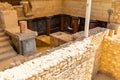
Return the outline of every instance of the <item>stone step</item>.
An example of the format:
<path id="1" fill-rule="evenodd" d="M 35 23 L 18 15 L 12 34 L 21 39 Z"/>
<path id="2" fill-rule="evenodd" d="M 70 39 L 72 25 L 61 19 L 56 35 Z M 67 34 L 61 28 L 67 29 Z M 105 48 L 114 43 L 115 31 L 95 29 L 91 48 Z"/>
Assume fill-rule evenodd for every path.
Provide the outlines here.
<path id="1" fill-rule="evenodd" d="M 5 36 L 5 33 L 4 32 L 0 32 L 0 37 L 3 36 Z"/>
<path id="2" fill-rule="evenodd" d="M 13 50 L 14 49 L 10 46 L 4 46 L 6 47 L 1 47 L 0 50 L 0 55 Z"/>
<path id="3" fill-rule="evenodd" d="M 10 46 L 10 42 L 8 41 L 2 41 L 4 42 L 0 42 L 0 48 L 7 46 Z"/>
<path id="4" fill-rule="evenodd" d="M 2 36 L 4 37 L 0 37 L 0 42 L 4 41 L 9 40 L 9 37 L 7 36 Z"/>
<path id="5" fill-rule="evenodd" d="M 17 54 L 16 56 L 2 61 L 0 61 L 0 71 L 7 69 L 5 68 L 11 68 L 15 66 L 13 65 L 19 65 L 19 64 L 24 62 L 26 58 L 27 57 L 25 57 L 21 55 L 19 55 Z"/>
<path id="6" fill-rule="evenodd" d="M 8 59 L 9 59 L 16 56 L 18 54 L 13 50 L 8 52 L 7 52 L 0 55 L 0 61 L 2 61 Z"/>

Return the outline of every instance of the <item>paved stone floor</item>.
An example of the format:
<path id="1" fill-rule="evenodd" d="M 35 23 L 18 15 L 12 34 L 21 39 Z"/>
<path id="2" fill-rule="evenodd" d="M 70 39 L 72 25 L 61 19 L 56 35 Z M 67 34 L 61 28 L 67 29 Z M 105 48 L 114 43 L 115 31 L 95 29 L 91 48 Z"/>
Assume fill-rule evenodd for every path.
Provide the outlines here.
<path id="1" fill-rule="evenodd" d="M 98 73 L 94 79 L 92 80 L 116 80 L 111 77 L 101 73 Z"/>

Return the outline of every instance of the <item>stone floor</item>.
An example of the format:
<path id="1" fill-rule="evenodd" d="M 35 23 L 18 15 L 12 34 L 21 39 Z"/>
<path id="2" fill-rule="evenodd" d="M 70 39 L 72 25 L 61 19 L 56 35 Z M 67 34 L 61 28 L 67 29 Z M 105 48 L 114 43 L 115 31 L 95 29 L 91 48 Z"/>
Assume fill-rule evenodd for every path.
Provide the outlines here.
<path id="1" fill-rule="evenodd" d="M 98 73 L 93 80 L 116 80 L 111 77 L 101 73 Z"/>

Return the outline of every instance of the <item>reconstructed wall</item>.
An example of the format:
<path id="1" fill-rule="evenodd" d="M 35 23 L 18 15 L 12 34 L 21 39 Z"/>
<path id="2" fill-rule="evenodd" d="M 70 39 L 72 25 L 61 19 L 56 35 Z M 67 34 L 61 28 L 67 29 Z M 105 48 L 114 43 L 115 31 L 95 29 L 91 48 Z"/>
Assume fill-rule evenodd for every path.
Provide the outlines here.
<path id="1" fill-rule="evenodd" d="M 110 37 L 106 37 L 106 39 L 105 37 L 102 43 L 102 49 L 100 61 L 100 65 L 99 68 L 101 72 L 106 73 L 111 76 L 115 77 L 117 79 L 115 80 L 120 80 L 120 40 L 116 40 Z"/>
<path id="2" fill-rule="evenodd" d="M 85 17 L 86 11 L 86 0 L 31 0 L 32 8 L 33 17 L 40 17 L 51 16 L 59 14 L 67 14 L 73 16 L 81 17 Z M 120 2 L 116 2 L 112 0 L 92 0 L 92 6 L 91 15 L 91 19 L 104 21 L 108 21 L 108 12 L 106 12 L 110 9 L 114 11 L 113 12 L 111 16 L 111 22 L 119 22 L 120 24 L 120 17 L 119 13 L 120 15 L 119 9 L 120 11 Z M 21 12 L 23 11 L 22 8 L 24 7 L 20 6 L 17 6 L 15 7 L 18 12 L 18 14 L 19 18 L 24 16 L 25 15 Z"/>
<path id="3" fill-rule="evenodd" d="M 33 7 L 32 10 L 34 16 L 37 17 L 49 16 L 53 15 L 62 14 L 62 10 L 61 12 L 62 8 L 62 1 L 60 0 L 35 0 L 31 2 Z"/>
<path id="4" fill-rule="evenodd" d="M 112 9 L 112 0 L 92 0 L 92 4 L 91 15 L 91 19 L 97 20 L 108 21 L 108 15 L 107 11 L 108 9 Z M 86 5 L 87 1 L 86 3 L 87 0 L 68 0 L 70 1 L 66 0 L 64 2 L 65 6 L 64 13 L 67 14 L 75 16 L 84 17 L 85 17 L 86 11 L 86 7 L 87 3 Z"/>
<path id="5" fill-rule="evenodd" d="M 25 6 L 21 5 L 19 6 L 15 6 L 13 7 L 17 10 L 19 19 L 23 19 L 27 18 L 25 19 L 29 18 L 27 19 L 32 18 L 36 18 L 37 16 L 37 18 L 41 17 L 45 17 L 49 16 L 47 17 L 60 14 L 63 14 L 62 9 L 62 0 L 31 0 L 32 9 L 31 7 L 32 12 L 31 12 L 33 16 L 31 17 L 25 17 L 25 13 L 24 15 L 25 11 L 23 10 L 24 8 L 23 7 Z M 29 10 L 29 5 L 28 8 Z"/>

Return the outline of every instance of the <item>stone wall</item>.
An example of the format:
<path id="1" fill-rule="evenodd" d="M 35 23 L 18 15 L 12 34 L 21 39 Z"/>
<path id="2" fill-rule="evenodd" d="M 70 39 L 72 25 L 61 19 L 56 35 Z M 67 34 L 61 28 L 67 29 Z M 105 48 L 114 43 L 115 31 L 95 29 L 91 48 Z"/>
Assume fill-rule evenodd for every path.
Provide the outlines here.
<path id="1" fill-rule="evenodd" d="M 109 30 L 105 28 L 95 27 L 97 28 L 91 29 L 90 29 L 89 33 L 89 37 L 91 37 L 91 43 L 95 45 L 95 59 L 93 68 L 92 77 L 93 79 L 96 75 L 96 74 L 99 70 L 99 63 L 100 59 L 101 49 L 102 48 L 101 44 L 104 38 L 104 36 L 108 36 L 109 32 Z M 73 35 L 75 37 L 73 38 L 79 39 L 83 39 L 84 35 L 84 31 L 80 31 L 82 32 L 78 32 Z"/>
<path id="2" fill-rule="evenodd" d="M 49 16 L 47 17 L 60 14 L 63 14 L 62 9 L 62 0 L 31 0 L 31 2 L 30 2 L 32 6 L 32 9 L 31 7 L 32 12 L 31 12 L 30 13 L 29 8 L 28 4 L 24 4 L 27 6 L 25 7 L 23 5 L 15 6 L 14 7 L 17 11 L 18 12 L 18 16 L 20 20 L 23 19 L 29 19 L 34 18 L 45 17 Z M 27 12 L 33 15 L 34 16 L 31 16 L 25 17 L 25 13 Z M 25 8 L 28 8 L 26 9 L 25 10 L 24 12 L 24 7 Z"/>
<path id="3" fill-rule="evenodd" d="M 112 6 L 112 0 L 92 0 L 92 4 L 91 15 L 91 19 L 95 20 L 108 21 L 108 15 L 107 10 L 109 9 L 113 9 Z M 86 7 L 87 3 L 86 5 L 87 1 L 86 3 L 87 0 L 68 0 L 70 1 L 66 0 L 64 2 L 64 4 L 67 4 L 65 6 L 64 13 L 74 16 L 85 17 L 86 11 Z M 112 18 L 111 19 L 112 21 Z"/>
<path id="4" fill-rule="evenodd" d="M 36 17 L 49 16 L 59 14 L 61 14 L 62 10 L 61 12 L 62 8 L 61 9 L 62 6 L 61 5 L 62 1 L 60 0 L 35 0 L 31 2 L 33 7 L 32 10 L 34 16 Z"/>
<path id="5" fill-rule="evenodd" d="M 0 73 L 1 76 L 0 77 L 1 79 L 14 80 L 47 80 L 63 80 L 68 79 L 68 80 L 72 79 L 81 80 L 91 80 L 91 74 L 93 69 L 94 57 L 95 53 L 94 47 L 90 42 L 90 38 L 86 38 L 85 40 L 81 41 L 77 41 L 73 43 L 69 43 L 60 47 L 60 48 L 54 50 L 48 53 L 48 54 L 37 58 L 24 63 L 17 67 L 15 67 L 11 69 L 5 70 L 5 71 Z M 70 73 L 71 72 L 73 73 Z"/>
<path id="6" fill-rule="evenodd" d="M 40 17 L 51 16 L 61 14 L 67 14 L 72 16 L 83 17 L 84 19 L 86 12 L 86 0 L 68 0 L 70 1 L 66 0 L 31 0 L 32 8 L 33 17 L 30 18 L 36 17 Z M 120 17 L 119 13 L 120 15 L 119 9 L 120 11 L 120 2 L 116 2 L 112 0 L 92 0 L 92 6 L 91 15 L 91 19 L 96 20 L 104 21 L 108 21 L 108 11 L 109 9 L 113 10 L 113 12 L 111 16 L 111 22 L 116 22 L 120 23 Z M 15 6 L 15 8 L 18 12 L 19 18 L 22 19 L 24 15 L 22 12 L 23 10 L 22 11 L 23 7 L 21 6 Z"/>
<path id="7" fill-rule="evenodd" d="M 106 73 L 111 76 L 115 77 L 117 79 L 115 80 L 120 80 L 120 40 L 114 39 L 110 37 L 105 37 L 102 43 L 102 50 L 101 55 L 99 68 L 101 72 Z"/>
<path id="8" fill-rule="evenodd" d="M 94 35 L 90 35 L 92 36 L 88 38 L 86 38 L 82 40 L 78 38 L 76 41 L 72 42 L 62 45 L 61 46 L 51 50 L 44 55 L 35 59 L 29 61 L 24 63 L 17 67 L 15 67 L 11 69 L 5 70 L 5 71 L 0 73 L 1 76 L 0 77 L 1 79 L 14 80 L 50 80 L 72 80 L 70 79 L 77 80 L 91 80 L 92 77 L 97 73 L 98 69 L 98 63 L 96 63 L 97 59 L 95 59 L 95 57 L 97 58 L 98 56 L 96 54 L 97 47 L 101 45 L 100 44 L 104 37 L 106 33 L 106 29 L 102 28 L 102 29 L 98 28 L 94 30 L 92 30 Z M 99 29 L 103 32 L 97 33 L 100 31 L 98 31 Z M 97 43 L 93 43 L 96 41 L 97 39 Z M 99 36 L 99 40 L 98 38 Z M 18 73 L 20 74 L 17 74 Z"/>

